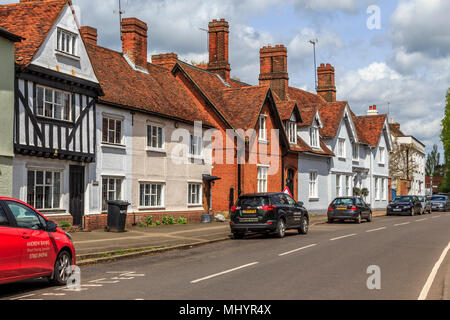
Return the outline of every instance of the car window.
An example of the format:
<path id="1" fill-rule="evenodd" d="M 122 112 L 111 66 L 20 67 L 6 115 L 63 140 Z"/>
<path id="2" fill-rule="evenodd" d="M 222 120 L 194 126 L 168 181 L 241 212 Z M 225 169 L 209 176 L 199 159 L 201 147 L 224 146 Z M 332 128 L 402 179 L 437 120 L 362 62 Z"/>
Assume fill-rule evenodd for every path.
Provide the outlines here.
<path id="1" fill-rule="evenodd" d="M 5 212 L 1 206 L 0 208 L 0 227 L 6 227 L 10 225 Z"/>
<path id="2" fill-rule="evenodd" d="M 293 206 L 297 205 L 296 201 L 293 199 L 288 195 L 286 195 L 287 200 L 289 205 L 295 205 Z"/>
<path id="3" fill-rule="evenodd" d="M 445 196 L 434 196 L 430 199 L 433 201 L 445 201 L 447 200 Z"/>
<path id="4" fill-rule="evenodd" d="M 402 197 L 397 197 L 392 201 L 397 202 L 410 202 L 414 201 L 413 198 L 414 197 L 408 196 L 400 196 Z"/>
<path id="5" fill-rule="evenodd" d="M 238 200 L 238 202 L 237 206 L 244 208 L 255 208 L 266 205 L 269 205 L 268 201 L 269 202 L 267 197 L 264 197 L 259 196 L 255 197 L 243 197 Z"/>
<path id="6" fill-rule="evenodd" d="M 356 198 L 355 202 L 356 200 L 356 205 L 360 206 L 364 206 L 363 201 L 362 203 L 361 199 L 357 198 Z"/>
<path id="7" fill-rule="evenodd" d="M 278 205 L 282 204 L 281 197 L 281 195 L 277 194 L 275 196 L 274 194 L 271 198 L 271 201 L 273 205 Z"/>
<path id="8" fill-rule="evenodd" d="M 11 201 L 7 201 L 6 204 L 12 213 L 15 218 L 18 228 L 30 229 L 35 230 L 44 230 L 43 226 L 38 216 L 40 216 L 36 212 L 27 206 L 21 204 L 16 202 Z"/>
<path id="9" fill-rule="evenodd" d="M 353 199 L 351 198 L 337 198 L 339 199 L 335 199 L 333 202 L 334 205 L 353 205 Z"/>

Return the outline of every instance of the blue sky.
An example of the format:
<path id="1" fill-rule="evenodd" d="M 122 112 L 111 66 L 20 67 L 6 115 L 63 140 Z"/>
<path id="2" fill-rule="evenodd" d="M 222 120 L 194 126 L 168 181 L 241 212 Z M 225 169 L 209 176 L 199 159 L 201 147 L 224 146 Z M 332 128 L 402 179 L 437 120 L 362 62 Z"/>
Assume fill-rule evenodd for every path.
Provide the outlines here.
<path id="1" fill-rule="evenodd" d="M 136 16 L 149 24 L 149 55 L 168 52 L 178 53 L 180 60 L 201 62 L 207 61 L 207 36 L 199 27 L 205 28 L 212 19 L 225 18 L 230 22 L 230 59 L 233 76 L 251 84 L 257 84 L 259 71 L 259 49 L 265 45 L 285 44 L 288 48 L 288 69 L 290 77 L 290 85 L 313 91 L 314 85 L 313 50 L 308 41 L 313 38 L 319 38 L 317 50 L 318 63 L 331 63 L 336 69 L 337 96 L 339 100 L 347 100 L 356 114 L 365 114 L 370 105 L 376 104 L 382 112 L 387 112 L 387 102 L 391 103 L 391 117 L 400 123 L 403 131 L 420 139 L 430 150 L 435 142 L 442 149 L 439 137 L 441 120 L 444 114 L 445 94 L 450 82 L 450 21 L 450 1 L 445 0 L 223 0 L 122 0 L 126 17 Z M 112 12 L 117 9 L 118 0 L 73 0 L 73 4 L 79 8 L 78 14 L 81 25 L 89 25 L 98 28 L 100 45 L 120 51 L 118 16 Z M 381 30 L 368 30 L 366 23 L 369 16 L 366 11 L 371 4 L 379 7 L 381 16 Z M 0 3 L 18 2 L 15 0 L 0 0 Z"/>

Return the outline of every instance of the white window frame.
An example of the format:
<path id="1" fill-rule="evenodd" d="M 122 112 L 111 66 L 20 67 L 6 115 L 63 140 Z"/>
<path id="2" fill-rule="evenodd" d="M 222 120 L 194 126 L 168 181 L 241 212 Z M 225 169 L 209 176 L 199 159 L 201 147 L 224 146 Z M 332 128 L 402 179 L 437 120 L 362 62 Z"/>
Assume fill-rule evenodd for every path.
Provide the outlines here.
<path id="1" fill-rule="evenodd" d="M 383 147 L 379 147 L 379 164 L 384 165 L 386 161 L 385 160 L 385 148 Z"/>
<path id="2" fill-rule="evenodd" d="M 122 145 L 123 137 L 123 119 L 121 119 L 105 115 L 103 115 L 102 118 L 102 143 L 110 144 L 115 145 Z M 104 135 L 104 129 L 105 131 L 104 123 L 106 119 L 107 121 L 107 135 L 106 140 L 105 142 Z M 120 123 L 120 139 L 118 139 L 117 134 L 117 123 Z M 110 134 L 113 133 L 114 137 L 114 141 L 110 141 Z M 111 121 L 115 122 L 114 123 L 114 128 L 111 129 L 110 126 Z"/>
<path id="3" fill-rule="evenodd" d="M 267 120 L 268 116 L 263 114 L 259 116 L 259 141 L 262 142 L 267 142 Z"/>
<path id="4" fill-rule="evenodd" d="M 197 136 L 193 135 L 190 135 L 190 140 L 189 151 L 190 157 L 195 158 L 201 158 L 203 155 L 203 141 L 202 137 Z"/>
<path id="5" fill-rule="evenodd" d="M 107 205 L 106 201 L 113 200 L 123 200 L 123 193 L 124 179 L 120 177 L 104 176 L 102 178 L 101 196 L 102 204 L 102 212 L 108 211 L 107 210 Z M 110 180 L 114 180 L 114 189 L 110 189 Z M 106 182 L 106 200 L 104 197 L 104 190 L 105 180 Z M 114 197 L 110 197 L 110 193 L 114 193 Z M 118 181 L 120 181 L 120 186 L 118 186 Z"/>
<path id="6" fill-rule="evenodd" d="M 318 193 L 318 172 L 316 171 L 310 171 L 309 184 L 309 198 L 312 199 L 317 199 L 319 198 Z"/>
<path id="7" fill-rule="evenodd" d="M 139 209 L 145 208 L 149 208 L 153 209 L 158 208 L 165 208 L 165 196 L 164 198 L 165 185 L 164 183 L 148 182 L 139 182 Z"/>
<path id="8" fill-rule="evenodd" d="M 338 174 L 336 174 L 336 197 L 341 197 L 342 195 L 342 175 Z"/>
<path id="9" fill-rule="evenodd" d="M 74 56 L 77 56 L 78 44 L 78 35 L 74 33 L 58 27 L 57 30 L 57 44 L 56 48 L 57 52 L 60 52 Z"/>
<path id="10" fill-rule="evenodd" d="M 379 201 L 380 199 L 380 178 L 375 178 L 375 200 Z"/>
<path id="11" fill-rule="evenodd" d="M 55 170 L 38 170 L 29 169 L 27 172 L 27 202 L 37 210 L 61 210 L 62 186 L 62 181 L 63 175 L 61 171 Z M 38 205 L 36 200 L 37 196 L 36 188 L 42 188 L 42 205 L 40 206 Z M 51 206 L 49 207 L 45 205 L 46 188 L 50 188 L 50 200 Z M 32 188 L 34 189 L 30 192 L 29 175 L 32 171 L 34 173 L 33 182 Z M 42 172 L 42 183 L 38 184 L 37 179 L 38 172 Z M 51 183 L 46 183 L 46 178 L 47 174 L 51 174 Z M 59 176 L 58 186 L 56 185 L 55 176 Z M 59 193 L 55 194 L 55 187 L 59 188 Z M 59 196 L 58 197 L 56 206 L 55 199 L 54 199 L 55 195 Z M 33 195 L 33 199 L 29 198 Z"/>
<path id="12" fill-rule="evenodd" d="M 297 122 L 289 120 L 288 122 L 287 120 L 287 133 L 289 140 L 290 143 L 293 144 L 297 144 Z"/>
<path id="13" fill-rule="evenodd" d="M 191 206 L 202 206 L 203 204 L 203 191 L 202 184 L 200 183 L 188 183 L 188 205 Z M 194 196 L 199 201 L 192 201 Z"/>
<path id="14" fill-rule="evenodd" d="M 72 121 L 72 95 L 71 93 L 55 89 L 39 85 L 37 86 L 36 105 L 36 112 L 37 116 L 58 120 L 65 121 Z M 57 117 L 55 116 L 57 108 L 59 108 L 61 113 L 61 117 Z M 47 93 L 51 91 L 51 100 L 47 98 Z M 47 115 L 47 108 L 50 108 L 51 115 Z M 61 95 L 60 102 L 57 101 L 57 95 Z"/>
<path id="15" fill-rule="evenodd" d="M 147 150 L 150 150 L 161 151 L 165 150 L 165 130 L 163 126 L 154 124 L 148 124 L 147 127 Z M 153 138 L 157 139 L 156 143 L 156 147 L 153 143 Z M 156 137 L 154 134 L 154 129 L 156 129 Z M 159 142 L 161 142 L 161 145 L 159 145 Z"/>
<path id="16" fill-rule="evenodd" d="M 263 193 L 267 192 L 268 188 L 268 172 L 269 166 L 262 165 L 258 165 L 257 172 L 257 192 L 259 193 Z"/>
<path id="17" fill-rule="evenodd" d="M 360 160 L 359 153 L 359 145 L 356 143 L 353 144 L 352 155 L 353 161 L 358 161 Z"/>
<path id="18" fill-rule="evenodd" d="M 337 153 L 339 158 L 345 158 L 346 156 L 346 150 L 345 146 L 346 140 L 345 138 L 338 138 L 337 145 Z"/>
<path id="19" fill-rule="evenodd" d="M 387 200 L 386 184 L 386 180 L 387 179 L 383 178 L 381 180 L 381 185 L 382 199 L 383 201 Z"/>
<path id="20" fill-rule="evenodd" d="M 314 148 L 319 148 L 319 143 L 320 145 L 319 138 L 319 128 L 318 128 L 314 126 L 310 128 L 310 146 Z"/>
<path id="21" fill-rule="evenodd" d="M 346 196 L 350 196 L 354 195 L 352 193 L 352 181 L 351 176 L 347 175 L 346 178 Z"/>

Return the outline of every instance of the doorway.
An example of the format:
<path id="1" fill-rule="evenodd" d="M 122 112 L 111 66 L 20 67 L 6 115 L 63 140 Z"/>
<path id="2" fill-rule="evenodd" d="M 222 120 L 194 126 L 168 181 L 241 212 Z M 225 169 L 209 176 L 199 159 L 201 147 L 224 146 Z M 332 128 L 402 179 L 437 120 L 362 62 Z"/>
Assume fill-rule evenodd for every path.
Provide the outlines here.
<path id="1" fill-rule="evenodd" d="M 69 200 L 70 204 L 69 207 L 70 213 L 73 218 L 73 226 L 82 226 L 82 221 L 84 214 L 84 186 L 85 168 L 82 166 L 70 166 L 69 175 Z"/>

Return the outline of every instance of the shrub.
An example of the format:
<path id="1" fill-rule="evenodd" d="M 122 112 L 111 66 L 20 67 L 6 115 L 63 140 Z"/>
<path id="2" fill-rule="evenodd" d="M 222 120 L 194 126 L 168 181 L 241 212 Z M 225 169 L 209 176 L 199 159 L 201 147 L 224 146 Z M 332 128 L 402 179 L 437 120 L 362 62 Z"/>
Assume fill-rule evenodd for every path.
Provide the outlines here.
<path id="1" fill-rule="evenodd" d="M 162 220 L 162 224 L 167 225 L 168 223 L 168 217 L 163 217 Z"/>
<path id="2" fill-rule="evenodd" d="M 156 226 L 160 226 L 161 225 L 161 221 L 159 220 L 158 220 L 155 222 Z"/>
<path id="3" fill-rule="evenodd" d="M 168 223 L 169 225 L 173 225 L 175 221 L 173 217 L 169 217 L 168 219 Z"/>
<path id="4" fill-rule="evenodd" d="M 138 227 L 142 228 L 147 227 L 146 223 L 142 222 L 138 224 Z"/>
<path id="5" fill-rule="evenodd" d="M 62 228 L 68 228 L 72 226 L 71 223 L 67 222 L 61 222 L 60 225 Z"/>
<path id="6" fill-rule="evenodd" d="M 183 217 L 180 217 L 177 222 L 179 224 L 187 224 L 187 219 Z"/>
<path id="7" fill-rule="evenodd" d="M 147 226 L 151 226 L 153 221 L 153 217 L 151 216 L 147 216 L 146 222 Z"/>

